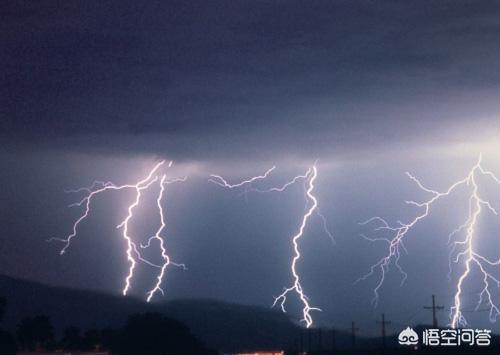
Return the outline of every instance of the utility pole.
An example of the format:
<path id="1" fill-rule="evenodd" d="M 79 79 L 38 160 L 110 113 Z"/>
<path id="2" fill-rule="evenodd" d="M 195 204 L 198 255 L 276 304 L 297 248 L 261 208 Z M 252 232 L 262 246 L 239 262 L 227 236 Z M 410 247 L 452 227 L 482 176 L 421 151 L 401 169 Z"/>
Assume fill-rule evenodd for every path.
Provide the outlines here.
<path id="1" fill-rule="evenodd" d="M 353 321 L 352 321 L 351 330 L 351 339 L 353 348 L 355 347 L 356 343 L 356 332 L 360 330 L 360 329 L 355 326 L 355 322 Z"/>
<path id="2" fill-rule="evenodd" d="M 431 310 L 432 310 L 433 323 L 433 328 L 438 328 L 438 324 L 436 314 L 436 310 L 443 310 L 444 308 L 444 306 L 436 306 L 435 297 L 435 295 L 432 295 L 432 306 L 424 306 L 424 309 Z"/>
<path id="3" fill-rule="evenodd" d="M 381 321 L 377 321 L 378 324 L 381 324 L 382 332 L 382 336 L 383 346 L 385 349 L 386 345 L 386 325 L 391 323 L 390 321 L 386 321 L 385 319 L 385 315 L 386 314 L 382 313 L 382 319 Z"/>

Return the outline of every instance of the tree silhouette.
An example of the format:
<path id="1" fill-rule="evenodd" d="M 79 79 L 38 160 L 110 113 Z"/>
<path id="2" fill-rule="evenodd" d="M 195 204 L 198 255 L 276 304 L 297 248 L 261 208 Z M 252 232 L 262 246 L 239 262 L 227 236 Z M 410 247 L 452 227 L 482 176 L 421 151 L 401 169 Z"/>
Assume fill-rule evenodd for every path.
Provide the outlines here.
<path id="1" fill-rule="evenodd" d="M 46 349 L 48 349 L 52 347 L 54 343 L 53 327 L 48 317 L 44 316 L 35 316 L 35 317 L 23 319 L 18 326 L 17 335 L 19 343 L 23 349 L 32 351 L 39 347 Z"/>
<path id="2" fill-rule="evenodd" d="M 17 353 L 17 345 L 14 337 L 10 333 L 0 329 L 0 355 L 13 355 Z M 5 313 L 6 305 L 6 300 L 0 296 L 0 322 L 1 322 Z"/>
<path id="3" fill-rule="evenodd" d="M 9 333 L 0 329 L 0 354 L 5 355 L 15 355 L 17 352 L 17 345 L 14 337 Z"/>
<path id="4" fill-rule="evenodd" d="M 178 321 L 164 317 L 159 314 L 151 313 L 146 314 L 131 316 L 121 333 L 118 345 L 114 350 L 122 355 L 206 355 L 215 353 L 208 350 L 192 335 L 187 327 Z"/>

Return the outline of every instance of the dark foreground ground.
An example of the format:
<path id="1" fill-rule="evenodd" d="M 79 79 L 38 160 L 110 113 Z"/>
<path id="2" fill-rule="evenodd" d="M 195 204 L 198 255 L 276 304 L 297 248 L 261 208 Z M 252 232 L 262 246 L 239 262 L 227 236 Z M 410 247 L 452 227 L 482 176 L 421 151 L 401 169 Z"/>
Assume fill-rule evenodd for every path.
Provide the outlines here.
<path id="1" fill-rule="evenodd" d="M 290 320 L 285 314 L 271 309 L 206 300 L 183 300 L 151 304 L 132 298 L 126 298 L 86 291 L 52 287 L 0 275 L 0 296 L 4 301 L 4 310 L 0 322 L 0 345 L 3 337 L 9 336 L 18 343 L 18 348 L 23 348 L 23 343 L 40 343 L 36 336 L 48 329 L 48 333 L 42 342 L 48 350 L 76 348 L 90 350 L 100 343 L 101 349 L 112 349 L 105 344 L 122 343 L 131 340 L 143 340 L 143 344 L 130 344 L 138 346 L 136 352 L 119 351 L 120 354 L 146 355 L 144 347 L 158 342 L 158 338 L 152 339 L 156 330 L 170 348 L 164 351 L 165 347 L 160 344 L 162 352 L 149 354 L 185 355 L 194 338 L 207 350 L 206 354 L 260 354 L 261 350 L 286 351 L 286 355 L 306 354 L 310 355 L 403 354 L 500 354 L 500 338 L 493 334 L 490 347 L 467 346 L 455 347 L 424 347 L 416 348 L 397 345 L 397 334 L 387 334 L 387 348 L 382 348 L 382 338 L 356 337 L 356 348 L 353 350 L 351 333 L 336 329 L 314 329 L 306 330 Z M 182 341 L 181 336 L 174 336 L 169 344 L 164 334 L 172 334 L 179 327 L 187 337 Z M 134 315 L 153 314 L 157 316 L 148 316 L 134 320 Z M 415 326 L 419 335 L 427 326 Z M 177 352 L 172 352 L 173 343 L 180 347 Z M 200 355 L 199 350 L 193 349 L 190 354 Z M 72 349 L 63 353 L 81 354 Z M 7 354 L 4 349 L 0 349 L 0 355 Z"/>

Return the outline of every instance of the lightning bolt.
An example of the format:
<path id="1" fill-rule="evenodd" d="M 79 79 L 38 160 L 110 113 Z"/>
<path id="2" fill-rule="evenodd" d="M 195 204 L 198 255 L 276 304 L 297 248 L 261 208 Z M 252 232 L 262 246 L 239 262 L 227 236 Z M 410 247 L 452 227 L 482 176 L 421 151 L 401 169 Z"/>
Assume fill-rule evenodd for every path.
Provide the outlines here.
<path id="1" fill-rule="evenodd" d="M 123 229 L 122 235 L 125 240 L 127 245 L 126 254 L 130 265 L 128 274 L 125 279 L 125 285 L 122 291 L 123 295 L 126 295 L 130 287 L 130 281 L 133 276 L 135 267 L 137 262 L 134 257 L 133 252 L 139 256 L 136 244 L 133 242 L 131 237 L 128 233 L 129 226 L 129 222 L 133 216 L 133 211 L 139 204 L 142 190 L 147 189 L 151 185 L 159 179 L 156 177 L 147 182 L 147 184 L 145 180 L 141 181 L 135 186 L 136 192 L 136 196 L 135 200 L 128 208 L 128 214 L 126 217 L 117 227 Z"/>
<path id="2" fill-rule="evenodd" d="M 209 181 L 223 187 L 231 189 L 237 188 L 242 186 L 251 184 L 256 181 L 264 179 L 266 179 L 269 175 L 275 168 L 277 167 L 273 166 L 264 173 L 263 175 L 252 177 L 246 180 L 244 180 L 238 183 L 232 184 L 228 183 L 222 176 L 213 174 L 210 175 Z"/>
<path id="3" fill-rule="evenodd" d="M 299 243 L 304 234 L 305 229 L 311 216 L 315 213 L 322 219 L 324 229 L 327 235 L 333 240 L 333 235 L 329 232 L 325 217 L 319 212 L 317 199 L 313 193 L 315 187 L 314 183 L 317 177 L 316 161 L 313 166 L 304 174 L 295 176 L 289 181 L 280 186 L 262 189 L 251 187 L 253 182 L 267 178 L 275 168 L 274 166 L 261 175 L 250 178 L 234 184 L 228 183 L 224 178 L 219 175 L 210 175 L 210 181 L 220 186 L 231 189 L 239 187 L 246 187 L 244 193 L 253 192 L 260 193 L 283 192 L 289 187 L 302 180 L 306 182 L 305 191 L 307 202 L 306 211 L 303 217 L 298 231 L 292 238 L 293 249 L 294 253 L 290 267 L 293 280 L 293 285 L 285 289 L 278 297 L 275 297 L 272 308 L 279 304 L 282 311 L 286 313 L 285 304 L 287 300 L 287 295 L 291 292 L 295 292 L 302 303 L 302 317 L 301 321 L 305 323 L 308 329 L 313 323 L 311 311 L 321 311 L 321 309 L 310 305 L 309 298 L 305 293 L 302 286 L 300 276 L 297 270 L 297 266 L 298 262 L 301 257 Z"/>
<path id="4" fill-rule="evenodd" d="M 310 313 L 311 311 L 316 310 L 321 311 L 321 309 L 309 306 L 308 298 L 304 292 L 300 281 L 300 277 L 296 269 L 297 262 L 301 257 L 298 241 L 302 238 L 308 221 L 311 216 L 318 207 L 318 203 L 316 198 L 312 193 L 314 189 L 314 182 L 317 177 L 317 169 L 315 165 L 307 172 L 308 182 L 308 187 L 306 193 L 308 198 L 311 202 L 311 205 L 303 217 L 299 230 L 293 237 L 292 239 L 294 254 L 291 265 L 291 270 L 294 282 L 292 286 L 284 290 L 284 292 L 274 299 L 273 308 L 278 302 L 283 312 L 285 312 L 284 304 L 286 303 L 288 293 L 293 291 L 297 293 L 303 305 L 303 317 L 302 319 L 306 324 L 307 329 L 314 323 Z"/>
<path id="5" fill-rule="evenodd" d="M 98 195 L 110 190 L 121 190 L 130 189 L 135 190 L 135 200 L 128 206 L 126 218 L 116 227 L 122 230 L 122 236 L 126 244 L 125 256 L 129 264 L 128 272 L 125 278 L 122 294 L 126 296 L 130 289 L 132 280 L 138 260 L 160 270 L 155 286 L 146 294 L 148 303 L 157 291 L 163 293 L 161 286 L 166 267 L 171 264 L 185 268 L 184 264 L 173 263 L 167 255 L 163 240 L 160 235 L 166 226 L 163 209 L 161 203 L 165 188 L 164 185 L 176 182 L 184 182 L 187 177 L 167 180 L 166 175 L 162 175 L 160 179 L 156 172 L 165 164 L 164 159 L 155 165 L 144 178 L 133 184 L 116 185 L 112 182 L 96 181 L 90 186 L 66 191 L 72 193 L 87 192 L 82 200 L 70 205 L 70 207 L 79 207 L 84 206 L 83 212 L 76 220 L 73 224 L 71 233 L 63 238 L 51 238 L 47 241 L 58 241 L 63 243 L 64 245 L 60 252 L 61 255 L 65 254 L 73 239 L 77 236 L 79 227 L 89 216 L 93 199 Z M 129 232 L 129 225 L 131 220 L 134 216 L 134 211 L 140 204 L 142 192 L 158 181 L 160 185 L 160 191 L 157 200 L 157 205 L 160 216 L 160 226 L 155 235 L 149 239 L 146 246 L 141 245 L 141 248 L 148 248 L 153 240 L 158 240 L 163 261 L 163 265 L 158 265 L 144 258 L 141 254 L 137 246 Z M 172 166 L 173 162 L 169 162 L 168 167 Z"/>
<path id="6" fill-rule="evenodd" d="M 151 237 L 146 245 L 141 245 L 141 248 L 148 248 L 153 240 L 157 240 L 161 251 L 161 256 L 164 262 L 157 277 L 157 282 L 151 290 L 147 292 L 147 302 L 150 302 L 155 293 L 159 291 L 163 294 L 165 293 L 161 287 L 166 269 L 170 264 L 186 269 L 185 264 L 178 264 L 173 262 L 170 258 L 166 251 L 164 240 L 162 239 L 161 234 L 166 226 L 163 207 L 161 202 L 164 194 L 165 189 L 165 185 L 175 182 L 182 182 L 186 181 L 186 178 L 176 179 L 170 181 L 166 180 L 166 175 L 163 175 L 160 181 L 160 191 L 157 198 L 157 206 L 159 211 L 160 219 L 160 226 L 156 232 L 154 236 Z"/>
<path id="7" fill-rule="evenodd" d="M 422 190 L 432 196 L 424 202 L 404 201 L 423 210 L 410 221 L 406 223 L 399 221 L 396 226 L 391 226 L 382 217 L 374 217 L 360 224 L 365 225 L 375 222 L 379 224 L 374 231 L 385 231 L 392 234 L 392 238 L 384 237 L 370 238 L 364 235 L 362 237 L 372 242 L 382 241 L 388 244 L 388 253 L 371 267 L 369 272 L 357 281 L 364 280 L 375 273 L 378 268 L 380 272 L 380 278 L 374 289 L 373 303 L 377 305 L 379 297 L 379 291 L 382 286 L 391 263 L 393 263 L 402 275 L 402 285 L 407 277 L 399 262 L 402 252 L 407 253 L 404 243 L 405 238 L 414 226 L 428 216 L 434 203 L 439 200 L 452 194 L 459 187 L 464 186 L 470 190 L 468 197 L 468 215 L 465 222 L 448 235 L 448 242 L 452 244 L 450 252 L 450 278 L 452 263 L 459 263 L 463 258 L 464 271 L 460 274 L 456 286 L 456 291 L 453 299 L 454 303 L 450 310 L 450 325 L 454 328 L 468 325 L 462 311 L 462 298 L 464 283 L 475 266 L 482 276 L 482 283 L 483 287 L 478 296 L 479 298 L 476 309 L 485 302 L 489 307 L 490 312 L 489 317 L 493 323 L 500 314 L 500 309 L 493 301 L 491 290 L 492 283 L 500 288 L 500 280 L 489 272 L 488 267 L 500 266 L 500 259 L 496 261 L 491 260 L 482 255 L 476 250 L 474 242 L 477 238 L 476 229 L 479 217 L 484 207 L 497 216 L 497 211 L 486 199 L 482 198 L 479 192 L 478 177 L 488 178 L 495 183 L 500 185 L 500 179 L 490 171 L 484 169 L 481 164 L 482 158 L 481 153 L 477 162 L 471 169 L 464 178 L 457 181 L 451 185 L 443 193 L 426 187 L 415 177 L 407 172 L 407 176 Z M 463 239 L 455 240 L 451 243 L 454 237 L 463 231 L 465 235 Z"/>

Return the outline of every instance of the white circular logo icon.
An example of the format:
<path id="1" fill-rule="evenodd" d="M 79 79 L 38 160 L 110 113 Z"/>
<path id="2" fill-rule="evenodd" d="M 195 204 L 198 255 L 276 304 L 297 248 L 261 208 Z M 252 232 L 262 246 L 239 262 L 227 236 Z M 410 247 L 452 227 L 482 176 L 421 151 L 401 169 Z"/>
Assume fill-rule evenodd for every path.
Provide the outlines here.
<path id="1" fill-rule="evenodd" d="M 398 336 L 398 341 L 400 345 L 414 345 L 418 344 L 419 336 L 412 328 L 408 327 L 407 328 L 400 332 Z"/>

